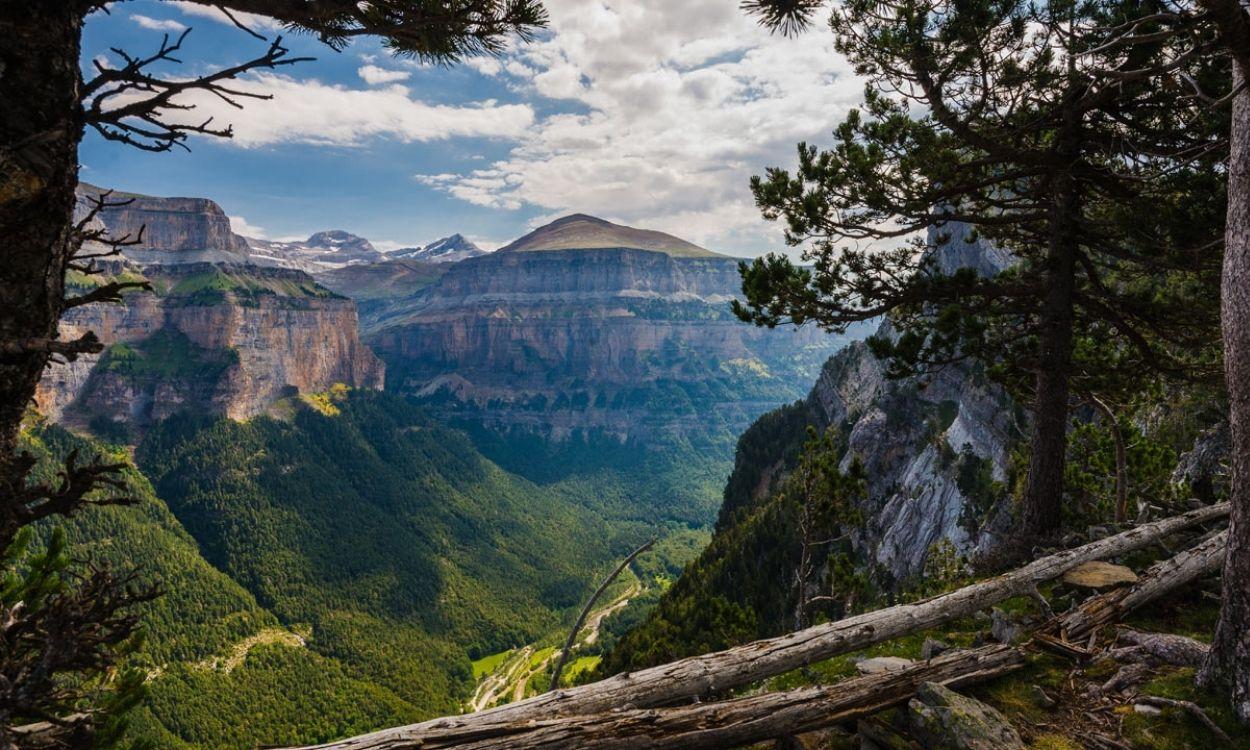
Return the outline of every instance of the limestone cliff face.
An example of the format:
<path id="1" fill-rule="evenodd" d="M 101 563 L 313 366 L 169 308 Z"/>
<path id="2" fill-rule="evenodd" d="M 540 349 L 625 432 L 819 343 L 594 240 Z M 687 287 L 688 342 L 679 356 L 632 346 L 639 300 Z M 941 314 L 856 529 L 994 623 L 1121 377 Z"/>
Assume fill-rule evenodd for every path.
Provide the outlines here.
<path id="1" fill-rule="evenodd" d="M 199 261 L 217 261 L 242 262 L 250 251 L 246 240 L 232 231 L 228 217 L 218 204 L 206 198 L 182 197 L 159 197 L 115 192 L 107 199 L 113 204 L 98 213 L 98 221 L 115 239 L 123 236 L 142 237 L 142 243 L 125 248 L 125 255 L 139 263 L 175 263 Z M 80 212 L 90 207 L 90 196 L 101 194 L 103 189 L 83 184 L 79 190 Z"/>
<path id="2" fill-rule="evenodd" d="M 858 341 L 830 359 L 807 402 L 820 423 L 840 426 L 847 438 L 843 469 L 858 458 L 868 471 L 868 497 L 863 506 L 868 522 L 856 540 L 866 560 L 882 567 L 894 580 L 919 576 L 934 545 L 946 542 L 960 555 L 971 557 L 992 547 L 1000 497 L 987 492 L 984 480 L 1005 480 L 1010 448 L 1020 436 L 1019 414 L 1008 396 L 970 367 L 948 367 L 920 388 L 915 380 L 886 380 L 883 365 Z"/>
<path id="3" fill-rule="evenodd" d="M 599 428 L 626 438 L 659 431 L 678 434 L 712 425 L 740 430 L 755 416 L 797 395 L 839 339 L 816 330 L 763 330 L 739 322 L 727 308 L 740 286 L 736 260 L 722 257 L 674 257 L 662 252 L 625 248 L 598 248 L 495 253 L 453 264 L 441 278 L 409 299 L 374 314 L 368 322 L 369 340 L 390 363 L 393 387 L 445 402 L 447 409 L 472 409 L 477 417 L 498 427 L 524 426 L 560 436 L 578 428 Z"/>
<path id="4" fill-rule="evenodd" d="M 883 575 L 885 584 L 920 576 L 934 545 L 945 544 L 958 555 L 971 558 L 992 548 L 1007 509 L 1002 490 L 991 485 L 1006 479 L 1010 449 L 1022 435 L 1023 414 L 1002 389 L 992 384 L 974 364 L 949 366 L 928 379 L 887 379 L 884 365 L 863 342 L 854 342 L 828 359 L 795 422 L 836 429 L 845 439 L 844 470 L 854 459 L 863 463 L 868 479 L 868 496 L 862 506 L 867 523 L 854 537 L 862 561 Z M 937 246 L 935 261 L 946 274 L 965 266 L 988 276 L 1010 266 L 1011 256 L 968 235 L 965 227 L 956 225 L 929 239 Z M 758 502 L 777 486 L 787 456 L 776 455 L 764 460 L 765 466 L 739 467 L 734 471 L 762 477 L 753 490 Z M 876 335 L 893 337 L 892 327 L 884 321 Z M 736 504 L 753 502 L 736 498 Z"/>
<path id="5" fill-rule="evenodd" d="M 141 427 L 185 408 L 242 419 L 264 412 L 276 399 L 296 393 L 322 391 L 339 382 L 354 387 L 382 388 L 383 365 L 359 339 L 354 303 L 316 286 L 308 276 L 299 271 L 207 264 L 149 267 L 143 271 L 157 291 L 129 294 L 122 305 L 93 305 L 72 310 L 62 323 L 65 336 L 93 330 L 107 347 L 102 354 L 51 368 L 42 380 L 38 397 L 39 409 L 54 419 L 83 423 L 102 418 Z"/>

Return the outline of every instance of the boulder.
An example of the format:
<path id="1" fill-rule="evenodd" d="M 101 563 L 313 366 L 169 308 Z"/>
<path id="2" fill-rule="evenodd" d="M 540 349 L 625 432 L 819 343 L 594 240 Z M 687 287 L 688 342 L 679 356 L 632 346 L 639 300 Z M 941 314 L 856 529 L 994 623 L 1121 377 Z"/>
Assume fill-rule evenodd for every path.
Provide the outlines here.
<path id="1" fill-rule="evenodd" d="M 936 683 L 925 683 L 919 689 L 916 696 L 908 704 L 908 723 L 912 737 L 928 750 L 1025 750 L 1025 745 L 1017 732 L 1001 713 L 992 707 Z"/>
<path id="2" fill-rule="evenodd" d="M 1006 644 L 1013 644 L 1027 636 L 1027 632 L 1015 618 L 998 608 L 993 608 L 991 614 L 991 633 L 994 640 Z"/>

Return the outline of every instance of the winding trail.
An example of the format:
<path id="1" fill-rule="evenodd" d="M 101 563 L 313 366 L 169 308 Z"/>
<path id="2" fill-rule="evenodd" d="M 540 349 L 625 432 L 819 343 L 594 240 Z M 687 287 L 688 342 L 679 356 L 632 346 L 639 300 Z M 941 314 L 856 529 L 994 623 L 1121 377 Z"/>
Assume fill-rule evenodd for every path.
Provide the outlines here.
<path id="1" fill-rule="evenodd" d="M 539 650 L 535 643 L 519 649 L 479 683 L 465 706 L 468 712 L 477 712 L 490 707 L 503 696 L 513 702 L 525 698 L 529 682 L 534 675 L 544 672 L 550 663 L 560 655 L 560 649 L 554 649 L 536 665 L 531 665 L 531 659 Z M 625 608 L 644 591 L 643 583 L 630 570 L 631 578 L 628 588 L 610 602 L 594 610 L 587 619 L 574 650 L 583 645 L 592 645 L 598 641 L 602 624 L 607 617 Z"/>

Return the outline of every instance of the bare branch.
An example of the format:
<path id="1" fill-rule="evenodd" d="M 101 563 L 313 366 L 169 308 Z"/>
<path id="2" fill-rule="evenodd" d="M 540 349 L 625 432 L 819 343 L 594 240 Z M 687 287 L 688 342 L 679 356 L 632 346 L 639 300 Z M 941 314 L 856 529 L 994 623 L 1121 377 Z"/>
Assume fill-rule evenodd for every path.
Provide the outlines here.
<path id="1" fill-rule="evenodd" d="M 225 85 L 251 71 L 277 68 L 311 60 L 311 57 L 288 57 L 289 51 L 278 37 L 272 41 L 264 54 L 254 59 L 195 78 L 183 79 L 161 78 L 148 71 L 157 63 L 181 63 L 176 55 L 192 29 L 186 29 L 175 40 L 165 35 L 158 50 L 147 57 L 136 57 L 116 47 L 112 50 L 125 64 L 120 68 L 109 68 L 96 62 L 97 75 L 84 85 L 82 97 L 82 121 L 107 139 L 124 143 L 147 151 L 162 152 L 178 147 L 188 149 L 186 142 L 189 135 L 196 134 L 228 138 L 234 136 L 231 126 L 216 126 L 211 117 L 199 122 L 176 122 L 169 119 L 172 113 L 193 110 L 196 106 L 174 98 L 199 91 L 216 96 L 234 108 L 243 108 L 240 99 L 267 100 L 272 96 Z"/>

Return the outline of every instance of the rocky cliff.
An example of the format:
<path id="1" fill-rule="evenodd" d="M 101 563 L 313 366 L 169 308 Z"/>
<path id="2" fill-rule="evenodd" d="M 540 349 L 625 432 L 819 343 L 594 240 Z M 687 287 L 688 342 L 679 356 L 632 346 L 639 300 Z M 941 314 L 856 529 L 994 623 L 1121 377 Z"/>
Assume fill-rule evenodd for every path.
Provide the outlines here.
<path id="1" fill-rule="evenodd" d="M 931 551 L 940 544 L 959 556 L 972 558 L 992 547 L 1002 489 L 994 484 L 1006 481 L 1010 449 L 1022 435 L 1022 413 L 1001 388 L 991 384 L 975 364 L 951 365 L 926 378 L 887 379 L 884 363 L 875 357 L 864 342 L 855 342 L 830 358 L 802 406 L 802 423 L 839 430 L 845 450 L 841 468 L 858 459 L 867 471 L 868 495 L 861 506 L 867 522 L 854 536 L 861 563 L 877 569 L 887 582 L 913 579 L 922 573 Z M 939 270 L 947 274 L 969 267 L 985 275 L 994 275 L 1011 264 L 1011 255 L 973 237 L 964 225 L 954 225 L 930 236 Z M 749 495 L 728 496 L 722 518 L 768 496 L 788 457 L 778 454 L 762 462 L 769 469 Z M 893 337 L 889 321 L 881 323 L 876 336 Z M 755 474 L 762 466 L 739 466 L 736 470 Z"/>
<path id="2" fill-rule="evenodd" d="M 684 257 L 657 251 L 618 246 L 586 249 L 554 248 L 539 252 L 505 250 L 453 264 L 442 277 L 410 298 L 380 310 L 367 321 L 368 340 L 389 363 L 393 387 L 428 398 L 433 408 L 465 415 L 504 430 L 519 427 L 559 438 L 579 429 L 601 430 L 623 439 L 658 435 L 683 435 L 710 430 L 736 434 L 757 415 L 798 395 L 839 339 L 815 330 L 766 331 L 738 322 L 727 308 L 740 286 L 736 260 L 722 256 Z M 611 243 L 630 242 L 630 236 L 604 240 L 599 233 L 592 240 Z M 577 243 L 562 231 L 559 244 Z"/>
<path id="3" fill-rule="evenodd" d="M 74 336 L 91 329 L 107 347 L 103 353 L 52 367 L 42 380 L 37 400 L 40 410 L 54 419 L 102 428 L 117 424 L 142 428 L 184 408 L 242 419 L 262 413 L 281 397 L 325 390 L 339 382 L 353 387 L 382 388 L 384 366 L 358 338 L 355 304 L 317 285 L 300 271 L 219 264 L 196 263 L 136 269 L 115 263 L 111 272 L 146 275 L 156 291 L 127 294 L 124 305 L 95 304 L 72 310 L 62 322 L 63 335 Z M 96 283 L 93 278 L 72 280 L 82 284 Z"/>
<path id="4" fill-rule="evenodd" d="M 209 199 L 189 197 L 157 197 L 114 191 L 108 197 L 109 205 L 98 213 L 97 220 L 115 239 L 126 235 L 143 240 L 138 244 L 125 248 L 124 254 L 135 262 L 143 264 L 195 262 L 244 262 L 249 252 L 248 241 L 232 232 L 229 220 L 220 206 Z M 106 192 L 101 188 L 83 183 L 79 189 L 79 212 L 90 209 L 92 197 Z"/>

